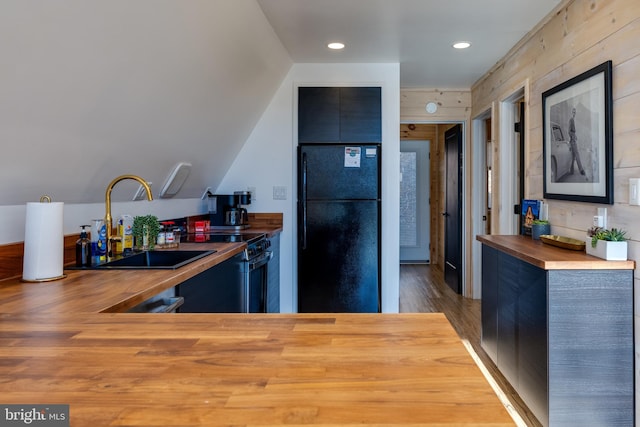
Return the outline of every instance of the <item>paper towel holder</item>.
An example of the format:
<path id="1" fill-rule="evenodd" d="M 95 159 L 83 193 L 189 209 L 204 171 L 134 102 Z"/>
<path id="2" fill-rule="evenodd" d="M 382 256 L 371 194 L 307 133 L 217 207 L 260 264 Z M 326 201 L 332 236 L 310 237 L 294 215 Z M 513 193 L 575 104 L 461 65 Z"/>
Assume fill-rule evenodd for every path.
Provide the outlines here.
<path id="1" fill-rule="evenodd" d="M 20 280 L 21 282 L 32 283 L 48 282 L 63 279 L 67 277 L 67 274 L 63 273 L 53 277 L 26 279 L 23 277 Z M 51 203 L 52 201 L 51 197 L 47 195 L 43 195 L 40 199 L 40 203 Z M 25 272 L 23 270 L 23 276 Z M 63 261 L 64 263 L 64 256 Z"/>
<path id="2" fill-rule="evenodd" d="M 67 277 L 67 273 L 62 273 L 64 274 L 54 277 L 49 278 L 45 278 L 39 279 L 41 278 L 33 279 L 27 279 L 21 278 L 20 281 L 24 283 L 39 283 L 55 281 L 63 279 Z"/>

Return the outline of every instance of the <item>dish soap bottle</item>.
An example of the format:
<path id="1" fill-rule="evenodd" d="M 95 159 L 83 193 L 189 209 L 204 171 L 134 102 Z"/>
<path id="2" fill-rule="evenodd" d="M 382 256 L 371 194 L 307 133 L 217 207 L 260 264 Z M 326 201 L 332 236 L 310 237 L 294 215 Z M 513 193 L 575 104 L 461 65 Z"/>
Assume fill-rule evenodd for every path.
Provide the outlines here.
<path id="1" fill-rule="evenodd" d="M 91 267 L 91 242 L 87 235 L 85 228 L 90 226 L 88 225 L 82 225 L 81 228 L 82 228 L 81 232 L 80 237 L 76 242 L 76 266 L 85 267 Z"/>

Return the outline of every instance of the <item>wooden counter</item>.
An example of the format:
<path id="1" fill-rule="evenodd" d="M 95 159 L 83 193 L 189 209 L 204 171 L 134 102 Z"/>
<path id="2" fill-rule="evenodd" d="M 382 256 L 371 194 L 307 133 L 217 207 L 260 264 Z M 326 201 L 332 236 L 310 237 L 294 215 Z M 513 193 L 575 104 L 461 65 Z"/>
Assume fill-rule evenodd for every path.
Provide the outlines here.
<path id="1" fill-rule="evenodd" d="M 299 314 L 295 315 L 189 314 L 73 314 L 52 313 L 44 315 L 0 314 L 0 392 L 3 404 L 70 403 L 71 426 L 134 425 L 138 426 L 295 425 L 437 425 L 510 426 L 514 424 L 443 314 Z"/>
<path id="2" fill-rule="evenodd" d="M 73 270 L 65 269 L 66 278 L 56 281 L 37 283 L 25 283 L 16 278 L 0 282 L 0 313 L 43 313 L 52 312 L 71 313 L 86 312 L 90 313 L 105 312 L 122 312 L 169 288 L 174 286 L 230 258 L 247 247 L 245 243 L 181 243 L 180 249 L 210 250 L 214 248 L 217 252 L 175 270 L 152 269 L 148 270 Z"/>
<path id="3" fill-rule="evenodd" d="M 623 261 L 608 261 L 589 255 L 582 251 L 575 251 L 561 248 L 546 244 L 538 240 L 533 240 L 530 236 L 514 235 L 477 235 L 477 240 L 489 246 L 509 254 L 530 264 L 546 270 L 610 270 L 615 269 L 626 270 L 635 268 L 635 261 L 631 260 Z"/>
<path id="4" fill-rule="evenodd" d="M 3 404 L 69 404 L 71 426 L 134 425 L 138 426 L 295 425 L 339 425 L 510 426 L 514 423 L 443 314 L 246 314 L 118 313 L 240 252 L 245 243 L 205 244 L 180 244 L 181 249 L 218 249 L 216 253 L 176 270 L 67 270 L 68 278 L 48 283 L 22 283 L 15 279 L 0 282 L 0 392 Z"/>
<path id="5" fill-rule="evenodd" d="M 159 269 L 139 270 L 79 270 L 65 269 L 66 278 L 56 281 L 37 283 L 25 283 L 16 278 L 0 281 L 0 313 L 79 312 L 123 312 L 153 296 L 182 282 L 234 256 L 246 248 L 246 243 L 180 243 L 179 250 L 217 250 L 213 254 L 174 270 Z M 262 233 L 272 236 L 283 231 L 280 227 L 263 225 L 242 231 L 248 233 Z"/>

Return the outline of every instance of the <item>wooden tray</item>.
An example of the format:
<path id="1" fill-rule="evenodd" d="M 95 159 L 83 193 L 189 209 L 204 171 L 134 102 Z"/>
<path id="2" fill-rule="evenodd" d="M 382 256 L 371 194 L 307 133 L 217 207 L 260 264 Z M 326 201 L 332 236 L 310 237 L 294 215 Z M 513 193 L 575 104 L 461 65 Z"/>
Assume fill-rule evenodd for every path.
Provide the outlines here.
<path id="1" fill-rule="evenodd" d="M 552 235 L 541 235 L 540 240 L 544 243 L 566 249 L 578 251 L 582 251 L 585 250 L 586 243 L 584 241 L 562 236 Z"/>

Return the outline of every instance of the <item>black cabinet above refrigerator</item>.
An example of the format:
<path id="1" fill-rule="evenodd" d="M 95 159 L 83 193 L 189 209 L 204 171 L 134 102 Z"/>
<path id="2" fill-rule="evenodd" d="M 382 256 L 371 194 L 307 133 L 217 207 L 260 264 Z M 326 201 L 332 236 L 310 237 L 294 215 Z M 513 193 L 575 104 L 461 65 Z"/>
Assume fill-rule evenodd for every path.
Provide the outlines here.
<path id="1" fill-rule="evenodd" d="M 381 142 L 382 138 L 381 125 L 381 87 L 299 87 L 298 96 L 298 143 L 312 143 L 319 142 L 372 143 Z"/>

